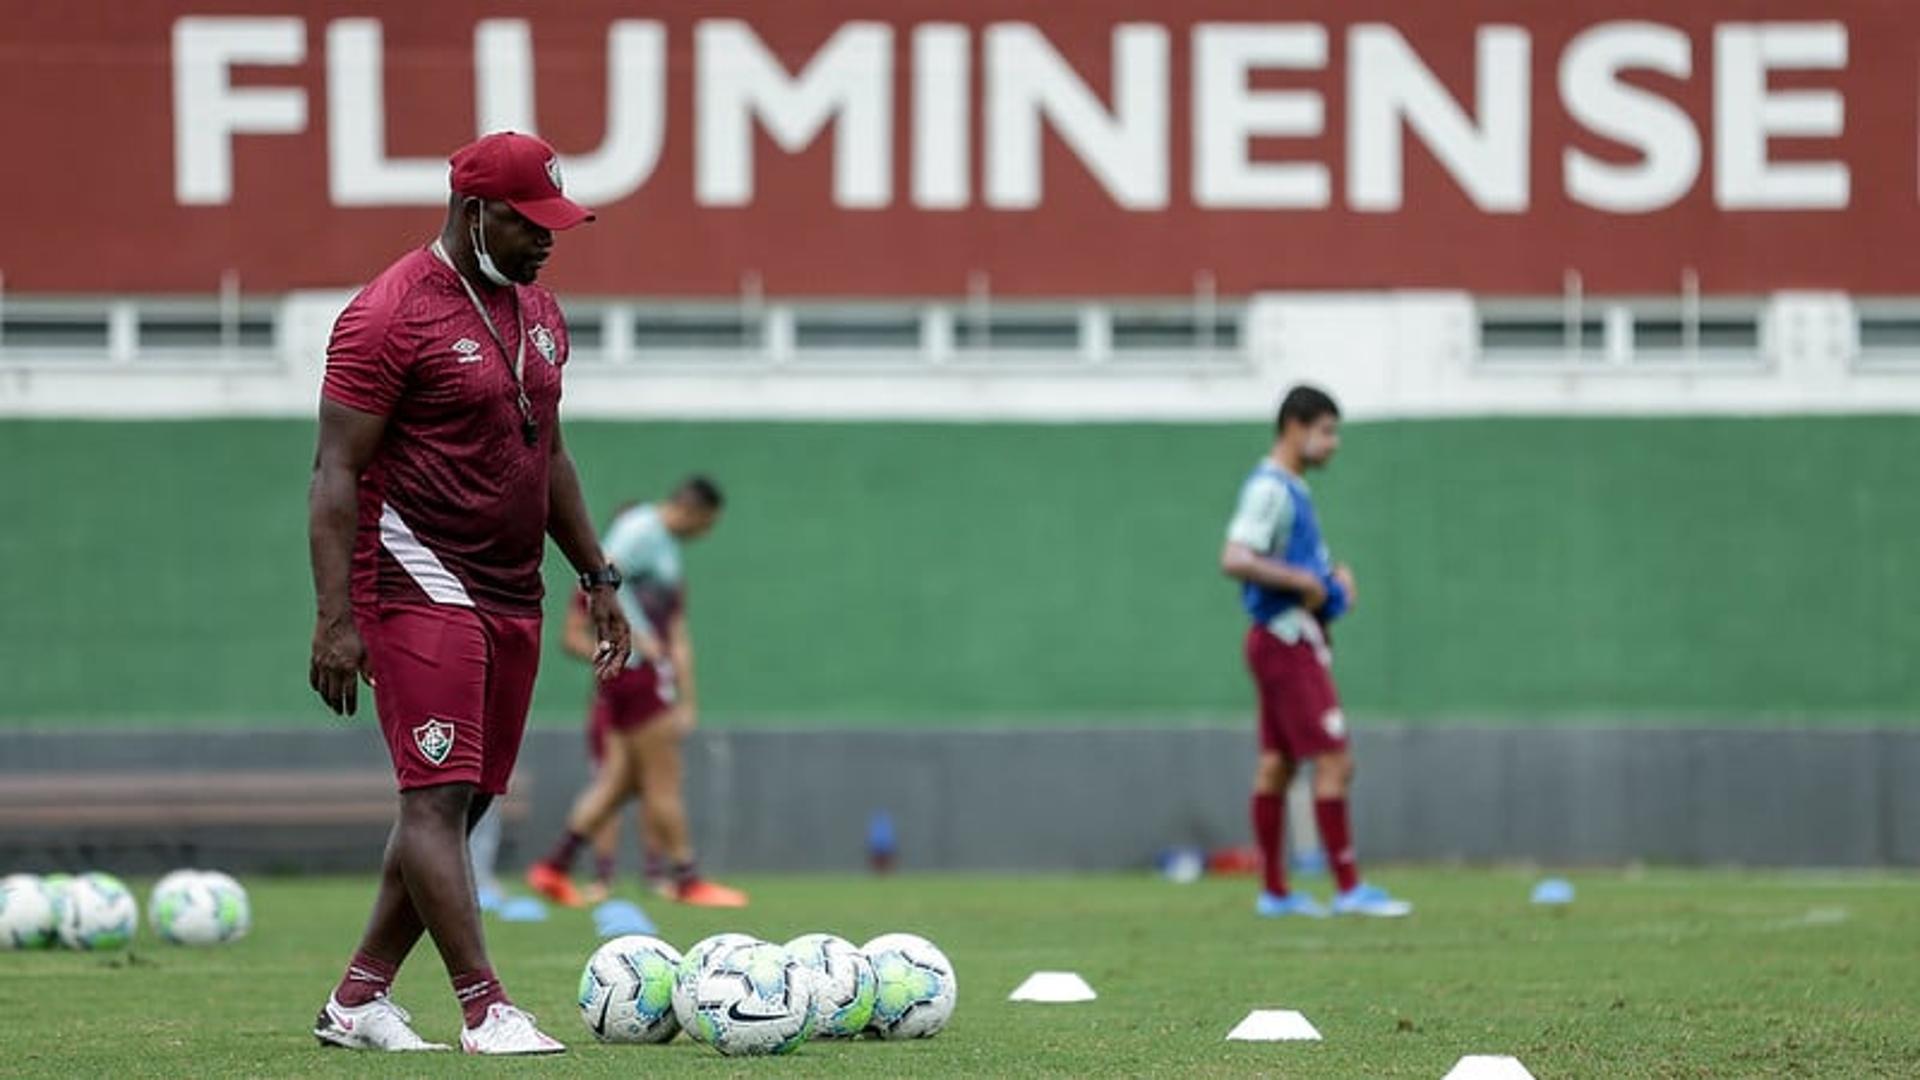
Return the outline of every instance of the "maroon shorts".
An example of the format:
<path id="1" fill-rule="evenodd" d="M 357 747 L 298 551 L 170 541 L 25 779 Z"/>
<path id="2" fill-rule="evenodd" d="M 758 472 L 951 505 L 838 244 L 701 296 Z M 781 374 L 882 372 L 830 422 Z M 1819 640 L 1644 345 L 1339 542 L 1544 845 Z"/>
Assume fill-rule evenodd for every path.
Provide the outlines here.
<path id="1" fill-rule="evenodd" d="M 1261 625 L 1249 628 L 1245 641 L 1245 658 L 1258 690 L 1261 750 L 1278 753 L 1287 760 L 1298 761 L 1344 750 L 1348 744 L 1345 720 L 1330 671 L 1331 655 L 1317 635 L 1289 644 Z"/>
<path id="2" fill-rule="evenodd" d="M 541 624 L 539 615 L 514 616 L 452 606 L 386 605 L 358 620 L 375 679 L 374 698 L 401 791 L 449 783 L 471 783 L 490 794 L 505 794 L 520 747 L 538 665 Z"/>
<path id="3" fill-rule="evenodd" d="M 652 722 L 669 711 L 672 705 L 671 683 L 663 680 L 659 665 L 644 662 L 637 667 L 624 669 L 612 679 L 598 684 L 589 723 L 589 743 L 596 762 L 601 758 L 607 733 L 635 730 Z"/>

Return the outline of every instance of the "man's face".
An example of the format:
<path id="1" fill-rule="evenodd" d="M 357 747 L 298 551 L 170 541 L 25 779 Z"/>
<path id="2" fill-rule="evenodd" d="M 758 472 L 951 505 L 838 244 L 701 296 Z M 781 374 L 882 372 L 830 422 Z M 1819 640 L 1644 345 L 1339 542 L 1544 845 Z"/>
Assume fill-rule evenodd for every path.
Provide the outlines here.
<path id="1" fill-rule="evenodd" d="M 716 526 L 721 512 L 698 505 L 689 505 L 684 507 L 680 515 L 680 528 L 678 532 L 681 539 L 688 541 L 698 540 L 708 534 Z"/>
<path id="2" fill-rule="evenodd" d="M 1301 459 L 1306 466 L 1316 468 L 1325 466 L 1339 449 L 1339 418 L 1330 413 L 1321 416 L 1310 423 L 1295 426 L 1298 434 Z"/>
<path id="3" fill-rule="evenodd" d="M 553 235 L 550 231 L 526 219 L 505 202 L 490 200 L 472 200 L 467 204 L 470 224 L 477 219 L 484 230 L 485 248 L 499 270 L 510 279 L 521 284 L 531 284 L 536 280 L 552 249 Z"/>

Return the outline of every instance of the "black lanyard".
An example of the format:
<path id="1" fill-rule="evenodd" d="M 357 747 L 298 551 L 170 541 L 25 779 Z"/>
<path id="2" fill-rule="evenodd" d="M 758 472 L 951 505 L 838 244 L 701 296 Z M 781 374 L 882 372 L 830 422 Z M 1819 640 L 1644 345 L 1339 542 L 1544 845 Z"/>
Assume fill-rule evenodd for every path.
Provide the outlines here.
<path id="1" fill-rule="evenodd" d="M 521 430 L 524 442 L 530 447 L 538 445 L 539 426 L 524 384 L 524 360 L 527 336 L 524 317 L 517 286 L 509 286 L 512 290 L 518 334 L 518 344 L 509 368 L 514 383 L 517 407 L 521 416 Z M 440 240 L 436 239 L 432 246 L 433 254 L 453 271 L 504 359 L 507 353 L 503 338 L 474 288 L 454 264 Z"/>

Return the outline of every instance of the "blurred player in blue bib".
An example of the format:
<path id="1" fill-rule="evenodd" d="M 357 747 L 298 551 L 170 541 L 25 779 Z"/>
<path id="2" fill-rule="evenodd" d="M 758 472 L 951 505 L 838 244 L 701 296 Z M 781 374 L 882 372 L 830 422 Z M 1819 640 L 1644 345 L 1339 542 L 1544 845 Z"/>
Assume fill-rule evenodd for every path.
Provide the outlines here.
<path id="1" fill-rule="evenodd" d="M 1351 837 L 1347 797 L 1354 769 L 1346 721 L 1331 674 L 1332 656 L 1326 627 L 1353 608 L 1358 595 L 1350 569 L 1333 561 L 1323 539 L 1304 473 L 1327 465 L 1339 447 L 1340 411 L 1331 397 L 1318 389 L 1301 385 L 1288 392 L 1279 411 L 1275 443 L 1243 484 L 1221 556 L 1222 571 L 1242 583 L 1241 601 L 1250 621 L 1243 648 L 1259 701 L 1260 752 L 1249 812 L 1262 858 L 1264 882 L 1255 910 L 1262 916 L 1325 916 L 1329 911 L 1304 892 L 1290 889 L 1285 875 L 1284 814 L 1287 788 L 1302 765 L 1310 765 L 1315 818 L 1337 887 L 1331 913 L 1390 917 L 1410 914 L 1411 905 L 1360 879 Z"/>

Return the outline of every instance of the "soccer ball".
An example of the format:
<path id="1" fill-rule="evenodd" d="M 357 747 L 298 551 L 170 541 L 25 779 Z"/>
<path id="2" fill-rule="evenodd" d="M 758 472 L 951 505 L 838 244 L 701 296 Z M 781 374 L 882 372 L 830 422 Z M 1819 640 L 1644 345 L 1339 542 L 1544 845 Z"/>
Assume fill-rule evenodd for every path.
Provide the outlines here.
<path id="1" fill-rule="evenodd" d="M 669 944 L 651 936 L 627 935 L 606 942 L 590 957 L 581 976 L 578 999 L 583 1020 L 599 1041 L 611 1043 L 663 1043 L 671 1040 L 681 1027 L 673 1007 L 673 992 L 681 954 Z"/>
<path id="2" fill-rule="evenodd" d="M 62 872 L 45 875 L 41 879 L 42 886 L 54 911 L 55 925 L 54 940 L 49 944 L 58 943 L 58 923 L 62 901 L 71 887 L 74 880 L 73 875 Z"/>
<path id="3" fill-rule="evenodd" d="M 230 875 L 216 870 L 200 871 L 201 877 L 213 891 L 223 911 L 230 913 L 234 929 L 229 940 L 234 940 L 244 936 L 250 931 L 252 923 L 250 897 L 244 887 Z"/>
<path id="4" fill-rule="evenodd" d="M 180 886 L 190 879 L 200 875 L 201 871 L 190 869 L 177 869 L 166 874 L 156 881 L 150 893 L 150 897 Z"/>
<path id="5" fill-rule="evenodd" d="M 877 983 L 871 962 L 851 943 L 832 934 L 814 933 L 794 939 L 785 946 L 798 962 L 811 973 L 814 984 L 815 1036 L 822 1038 L 851 1038 L 863 1032 L 872 1017 L 876 995 Z"/>
<path id="6" fill-rule="evenodd" d="M 708 960 L 722 951 L 741 945 L 756 944 L 758 940 L 748 935 L 737 933 L 721 933 L 704 938 L 688 949 L 681 960 L 676 975 L 672 995 L 673 1010 L 680 1025 L 693 1040 L 704 1043 L 709 1041 L 694 1020 L 696 988 L 700 976 Z"/>
<path id="7" fill-rule="evenodd" d="M 57 901 L 58 936 L 67 948 L 90 950 L 118 949 L 126 946 L 134 935 L 138 919 L 137 905 L 132 895 L 118 878 L 106 873 L 91 872 L 73 878 Z"/>
<path id="8" fill-rule="evenodd" d="M 55 938 L 56 926 L 54 898 L 40 877 L 29 874 L 14 874 L 0 880 L 0 949 L 37 949 L 49 946 Z"/>
<path id="9" fill-rule="evenodd" d="M 163 940 L 176 944 L 209 945 L 224 943 L 242 937 L 250 927 L 250 913 L 246 892 L 229 876 L 217 873 L 186 870 L 167 874 L 154 888 L 149 899 L 149 916 L 152 927 Z"/>
<path id="10" fill-rule="evenodd" d="M 814 1026 L 813 979 L 809 971 L 781 946 L 759 941 L 713 952 L 695 983 L 692 1024 L 722 1055 L 751 1056 L 789 1053 L 808 1039 Z"/>
<path id="11" fill-rule="evenodd" d="M 878 990 L 869 1029 L 888 1040 L 932 1037 L 944 1029 L 953 1014 L 957 996 L 957 981 L 953 967 L 945 955 L 931 942 L 913 934 L 893 933 L 870 940 L 861 950 L 874 967 Z"/>

